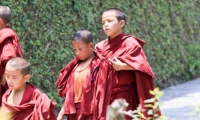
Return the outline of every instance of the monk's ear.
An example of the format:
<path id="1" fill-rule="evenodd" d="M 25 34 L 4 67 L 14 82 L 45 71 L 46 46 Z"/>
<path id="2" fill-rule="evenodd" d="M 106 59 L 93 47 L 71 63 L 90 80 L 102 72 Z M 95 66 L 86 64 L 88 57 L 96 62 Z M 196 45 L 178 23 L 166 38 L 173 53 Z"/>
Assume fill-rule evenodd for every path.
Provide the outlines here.
<path id="1" fill-rule="evenodd" d="M 0 17 L 0 24 L 3 24 L 4 23 L 2 19 Z"/>
<path id="2" fill-rule="evenodd" d="M 121 20 L 120 23 L 119 23 L 121 28 L 123 28 L 125 25 L 125 21 L 123 20 Z"/>
<path id="3" fill-rule="evenodd" d="M 24 76 L 24 82 L 26 82 L 32 77 L 30 76 L 32 75 L 28 74 Z"/>
<path id="4" fill-rule="evenodd" d="M 94 44 L 93 43 L 89 43 L 89 47 L 92 49 L 94 49 Z"/>
<path id="5" fill-rule="evenodd" d="M 1 17 L 0 19 L 0 23 L 1 25 L 5 25 L 5 23 L 3 19 Z"/>

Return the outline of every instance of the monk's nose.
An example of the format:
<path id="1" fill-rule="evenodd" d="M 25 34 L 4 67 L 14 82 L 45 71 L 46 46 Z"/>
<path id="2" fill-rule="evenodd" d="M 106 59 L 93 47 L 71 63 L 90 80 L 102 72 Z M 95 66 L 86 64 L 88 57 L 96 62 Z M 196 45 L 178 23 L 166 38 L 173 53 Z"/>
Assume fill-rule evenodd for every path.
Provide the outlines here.
<path id="1" fill-rule="evenodd" d="M 77 50 L 76 55 L 79 55 L 81 53 L 78 51 Z"/>
<path id="2" fill-rule="evenodd" d="M 7 83 L 10 83 L 11 79 L 10 81 L 10 78 L 6 78 Z"/>
<path id="3" fill-rule="evenodd" d="M 108 24 L 110 23 L 106 22 L 104 23 L 104 27 L 108 27 Z"/>

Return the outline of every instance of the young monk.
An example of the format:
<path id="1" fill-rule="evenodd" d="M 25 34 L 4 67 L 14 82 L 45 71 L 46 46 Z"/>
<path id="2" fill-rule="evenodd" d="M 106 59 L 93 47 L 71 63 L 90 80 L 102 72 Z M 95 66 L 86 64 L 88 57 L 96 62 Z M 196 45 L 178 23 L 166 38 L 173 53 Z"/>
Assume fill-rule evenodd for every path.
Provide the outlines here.
<path id="1" fill-rule="evenodd" d="M 9 60 L 7 63 L 5 71 L 6 79 L 9 88 L 3 96 L 2 103 L 2 108 L 3 112 L 12 114 L 11 115 L 11 119 L 14 120 L 56 120 L 56 114 L 54 113 L 54 109 L 56 105 L 57 104 L 50 99 L 49 99 L 45 93 L 43 93 L 33 85 L 27 82 L 31 78 L 30 73 L 30 63 L 26 60 L 25 59 L 20 57 L 16 57 Z"/>
<path id="2" fill-rule="evenodd" d="M 3 95 L 8 88 L 6 84 L 6 82 L 4 72 L 6 64 L 8 60 L 14 57 L 22 57 L 22 51 L 19 40 L 18 39 L 17 34 L 10 28 L 11 18 L 11 11 L 9 7 L 5 6 L 0 6 L 0 105 L 1 107 L 2 97 Z"/>
<path id="3" fill-rule="evenodd" d="M 116 84 L 111 82 L 116 79 L 114 71 L 108 60 L 97 54 L 93 50 L 94 46 L 92 38 L 92 33 L 87 30 L 79 30 L 73 35 L 72 44 L 73 50 L 76 57 L 71 61 L 61 70 L 56 84 L 58 89 L 59 94 L 61 97 L 65 97 L 65 100 L 61 110 L 56 120 L 63 120 L 64 115 L 67 115 L 67 120 L 106 120 L 106 110 L 109 103 L 111 92 L 112 85 Z"/>
<path id="4" fill-rule="evenodd" d="M 154 85 L 153 78 L 155 76 L 147 60 L 143 49 L 144 41 L 131 35 L 123 33 L 123 27 L 125 26 L 126 22 L 126 17 L 125 13 L 121 10 L 117 8 L 111 8 L 104 11 L 102 17 L 102 21 L 103 29 L 105 33 L 108 37 L 108 39 L 102 41 L 96 44 L 96 49 L 97 53 L 103 54 L 103 55 L 108 57 L 112 65 L 117 72 L 116 73 L 118 80 L 116 85 L 112 88 L 111 103 L 116 99 L 121 98 L 123 98 L 129 103 L 128 110 L 136 110 L 137 107 L 140 103 L 142 107 L 144 110 L 144 100 L 154 97 L 149 93 L 149 91 L 154 89 Z M 147 109 L 142 113 L 146 116 L 147 116 Z"/>

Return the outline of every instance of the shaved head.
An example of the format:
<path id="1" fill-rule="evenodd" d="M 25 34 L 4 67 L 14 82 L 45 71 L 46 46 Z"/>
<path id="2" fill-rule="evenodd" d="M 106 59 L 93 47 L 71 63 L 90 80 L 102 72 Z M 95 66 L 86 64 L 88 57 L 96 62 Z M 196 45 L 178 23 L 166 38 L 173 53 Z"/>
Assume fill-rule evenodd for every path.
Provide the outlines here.
<path id="1" fill-rule="evenodd" d="M 126 15 L 121 9 L 117 8 L 108 8 L 108 9 L 103 12 L 103 13 L 108 12 L 115 12 L 116 13 L 116 17 L 118 20 L 119 21 L 124 20 L 126 25 Z"/>
<path id="2" fill-rule="evenodd" d="M 21 57 L 16 57 L 11 59 L 7 62 L 6 67 L 9 67 L 16 70 L 21 70 L 21 73 L 24 75 L 30 74 L 30 63 L 25 59 Z"/>
<path id="3" fill-rule="evenodd" d="M 75 33 L 74 34 L 72 39 L 73 41 L 76 40 L 80 40 L 87 44 L 92 43 L 93 43 L 93 37 L 91 32 L 85 29 L 81 29 L 83 30 L 79 30 Z"/>
<path id="4" fill-rule="evenodd" d="M 11 17 L 12 17 L 10 8 L 6 6 L 0 6 L 0 18 L 7 24 L 9 24 L 11 21 Z"/>

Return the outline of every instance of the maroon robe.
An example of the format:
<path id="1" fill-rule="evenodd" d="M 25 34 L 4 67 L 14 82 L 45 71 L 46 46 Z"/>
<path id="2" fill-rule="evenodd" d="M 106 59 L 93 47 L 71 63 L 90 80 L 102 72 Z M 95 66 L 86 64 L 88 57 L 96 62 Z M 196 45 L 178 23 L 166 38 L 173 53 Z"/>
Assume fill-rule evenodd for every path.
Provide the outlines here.
<path id="1" fill-rule="evenodd" d="M 112 86 L 114 84 L 111 80 L 116 81 L 115 71 L 109 63 L 109 61 L 101 56 L 99 56 L 94 52 L 95 56 L 90 64 L 90 69 L 87 75 L 86 82 L 84 86 L 83 94 L 82 99 L 80 105 L 80 111 L 79 111 L 81 115 L 91 115 L 93 116 L 93 120 L 105 120 L 106 118 L 106 110 L 109 103 L 111 94 Z M 61 97 L 65 97 L 64 106 L 64 114 L 68 115 L 71 114 L 75 114 L 76 110 L 74 102 L 73 85 L 73 75 L 75 66 L 81 62 L 76 56 L 73 60 L 68 63 L 66 67 L 65 67 L 61 70 L 58 78 L 57 83 L 58 92 Z"/>
<path id="2" fill-rule="evenodd" d="M 130 35 L 122 34 L 120 34 L 111 40 L 109 39 L 104 40 L 100 42 L 96 45 L 96 51 L 101 54 L 110 58 L 116 57 L 123 62 L 126 63 L 134 68 L 136 70 L 124 70 L 118 71 L 116 72 L 118 79 L 117 86 L 116 84 L 113 88 L 111 99 L 111 103 L 112 102 L 116 99 L 123 98 L 129 103 L 128 110 L 136 110 L 137 107 L 140 103 L 142 107 L 144 110 L 144 100 L 154 97 L 149 93 L 149 91 L 154 89 L 153 77 L 155 77 L 155 76 L 147 60 L 143 50 L 144 41 Z M 147 116 L 147 108 L 146 111 L 142 113 L 146 116 Z"/>
<path id="3" fill-rule="evenodd" d="M 0 80 L 2 76 L 3 76 L 6 64 L 8 60 L 14 57 L 20 56 L 20 57 L 24 56 L 22 55 L 22 51 L 19 40 L 16 33 L 11 29 L 10 29 L 8 25 L 7 27 L 2 29 L 1 31 L 0 29 Z M 3 95 L 8 88 L 6 84 L 5 86 L 0 85 L 0 105 L 1 107 L 2 97 Z"/>
<path id="4" fill-rule="evenodd" d="M 57 104 L 50 99 L 48 97 L 46 94 L 41 92 L 35 87 L 31 84 L 29 83 L 28 82 L 25 90 L 23 94 L 22 100 L 21 101 L 19 106 L 15 105 L 15 106 L 7 104 L 8 98 L 12 90 L 8 89 L 4 95 L 3 94 L 2 105 L 2 109 L 6 111 L 8 110 L 11 111 L 12 116 L 12 120 L 56 120 L 56 114 L 54 113 L 54 109 L 56 105 Z"/>

